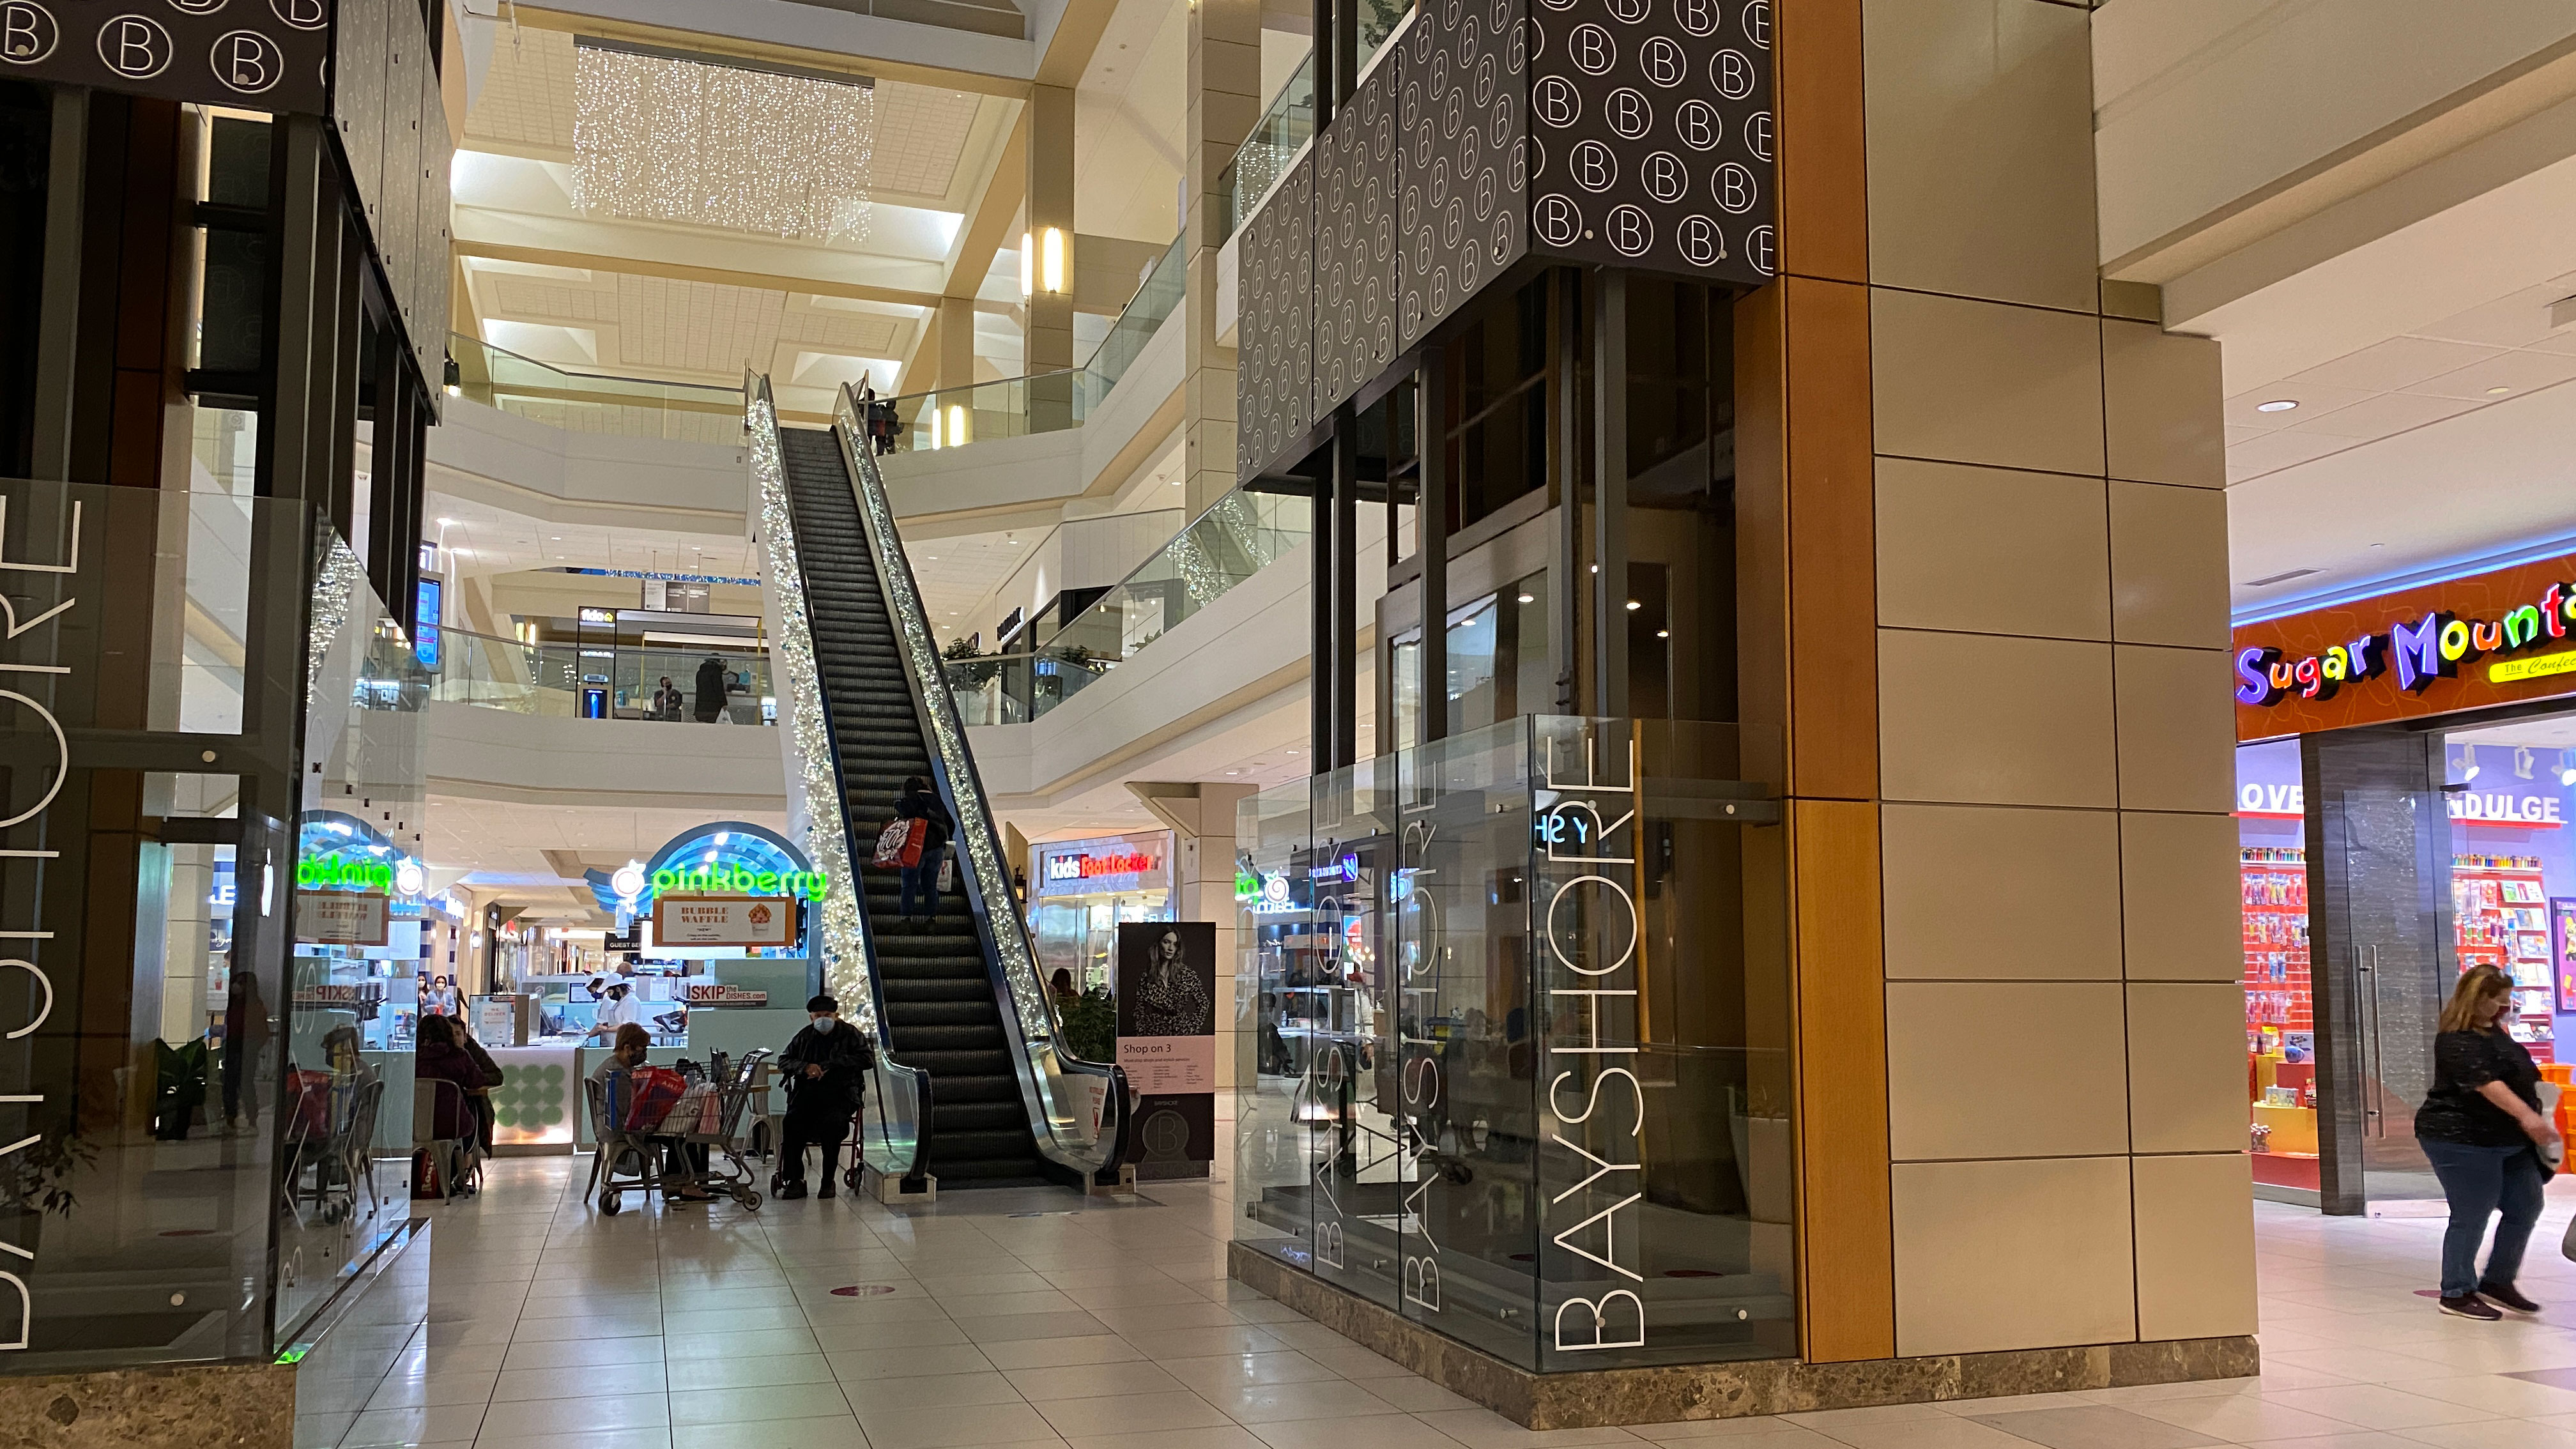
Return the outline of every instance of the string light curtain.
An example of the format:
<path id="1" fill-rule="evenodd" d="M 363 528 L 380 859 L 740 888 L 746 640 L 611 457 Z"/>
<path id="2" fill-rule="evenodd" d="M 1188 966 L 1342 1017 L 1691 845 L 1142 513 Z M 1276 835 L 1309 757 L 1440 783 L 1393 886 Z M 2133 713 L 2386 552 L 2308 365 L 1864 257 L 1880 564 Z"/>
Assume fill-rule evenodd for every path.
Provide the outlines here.
<path id="1" fill-rule="evenodd" d="M 870 226 L 869 179 L 877 127 L 876 97 L 872 80 L 752 67 L 582 38 L 577 41 L 574 188 L 576 204 L 584 211 L 635 220 L 682 222 L 826 243 L 863 242 Z"/>

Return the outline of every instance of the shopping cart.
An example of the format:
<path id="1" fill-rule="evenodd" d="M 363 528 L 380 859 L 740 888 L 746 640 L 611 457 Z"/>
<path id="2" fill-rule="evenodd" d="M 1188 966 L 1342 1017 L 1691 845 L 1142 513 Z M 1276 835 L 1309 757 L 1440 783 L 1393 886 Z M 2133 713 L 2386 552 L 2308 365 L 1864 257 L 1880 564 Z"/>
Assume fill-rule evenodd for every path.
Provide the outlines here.
<path id="1" fill-rule="evenodd" d="M 618 1071 L 584 1082 L 598 1144 L 591 1179 L 603 1213 L 618 1214 L 625 1192 L 662 1193 L 667 1199 L 693 1186 L 723 1192 L 746 1209 L 756 1210 L 763 1200 L 745 1163 L 744 1122 L 750 1100 L 769 1091 L 769 1051 L 759 1048 L 733 1063 L 718 1053 L 659 1123 L 648 1128 L 629 1125 L 628 1072 Z M 692 1148 L 702 1149 L 710 1164 L 720 1153 L 729 1170 L 717 1172 L 695 1167 Z M 670 1173 L 661 1166 L 665 1149 L 688 1170 Z"/>
<path id="2" fill-rule="evenodd" d="M 700 1108 L 699 1130 L 674 1133 L 684 1149 L 683 1160 L 693 1160 L 686 1148 L 702 1148 L 706 1163 L 693 1178 L 697 1186 L 725 1193 L 746 1209 L 757 1210 L 763 1198 L 754 1186 L 756 1175 L 745 1159 L 750 1154 L 749 1107 L 754 1100 L 765 1101 L 771 1086 L 770 1050 L 759 1047 L 730 1063 L 722 1053 L 713 1054 L 709 1070 L 714 1105 Z M 726 1166 L 720 1170 L 715 1165 L 720 1156 Z"/>

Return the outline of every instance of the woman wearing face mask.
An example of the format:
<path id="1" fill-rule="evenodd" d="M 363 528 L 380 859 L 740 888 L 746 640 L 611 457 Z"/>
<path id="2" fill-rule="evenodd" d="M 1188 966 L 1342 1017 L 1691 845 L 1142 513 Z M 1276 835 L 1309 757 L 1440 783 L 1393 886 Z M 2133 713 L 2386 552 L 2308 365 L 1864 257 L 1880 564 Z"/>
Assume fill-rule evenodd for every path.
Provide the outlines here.
<path id="1" fill-rule="evenodd" d="M 823 1173 L 818 1196 L 829 1199 L 837 1195 L 839 1149 L 862 1102 L 865 1072 L 874 1065 L 874 1051 L 863 1033 L 838 1019 L 836 1000 L 828 995 L 818 995 L 808 1000 L 809 1026 L 798 1033 L 777 1061 L 787 1079 L 788 1102 L 783 1133 L 780 1176 L 774 1195 L 785 1200 L 806 1197 L 805 1150 L 809 1145 L 821 1148 Z"/>

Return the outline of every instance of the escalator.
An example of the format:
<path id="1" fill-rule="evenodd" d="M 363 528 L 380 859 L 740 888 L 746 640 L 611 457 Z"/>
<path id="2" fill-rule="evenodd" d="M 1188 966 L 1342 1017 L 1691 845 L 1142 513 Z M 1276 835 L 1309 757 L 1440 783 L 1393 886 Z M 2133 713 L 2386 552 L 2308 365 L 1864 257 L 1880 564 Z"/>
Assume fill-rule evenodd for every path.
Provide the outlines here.
<path id="1" fill-rule="evenodd" d="M 808 777 L 803 791 L 810 830 L 863 863 L 908 777 L 930 782 L 955 822 L 956 882 L 927 931 L 903 923 L 896 872 L 870 867 L 832 881 L 855 937 L 832 984 L 845 991 L 852 968 L 863 969 L 889 1095 L 911 1096 L 903 1130 L 871 1121 L 864 1156 L 886 1175 L 916 1181 L 927 1175 L 946 1188 L 1015 1187 L 1114 1181 L 1124 1131 L 1124 1078 L 1110 1065 L 1079 1062 L 1056 1047 L 1057 1033 L 1008 884 L 998 837 L 930 644 L 930 632 L 871 459 L 845 445 L 855 431 L 847 410 L 835 430 L 775 427 L 762 379 L 751 389 L 755 454 L 776 460 L 774 478 L 755 476 L 773 570 L 794 575 L 796 588 L 776 591 L 801 618 L 781 620 L 782 710 L 813 710 L 829 743 L 829 779 Z"/>

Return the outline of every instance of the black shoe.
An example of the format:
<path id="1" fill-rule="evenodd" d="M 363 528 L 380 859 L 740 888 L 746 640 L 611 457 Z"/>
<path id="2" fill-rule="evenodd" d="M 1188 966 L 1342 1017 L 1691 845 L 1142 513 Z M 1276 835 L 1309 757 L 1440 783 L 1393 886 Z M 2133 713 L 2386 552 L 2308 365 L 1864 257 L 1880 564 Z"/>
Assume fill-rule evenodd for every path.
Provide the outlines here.
<path id="1" fill-rule="evenodd" d="M 788 1183 L 774 1195 L 781 1200 L 804 1199 L 807 1195 L 806 1184 L 800 1181 Z M 2494 1316 L 2493 1311 L 2489 1309 L 2489 1316 Z M 2477 1301 L 2473 1298 L 2468 1301 L 2473 1303 Z M 2449 1300 L 2445 1300 L 2446 1310 L 2448 1305 Z"/>
<path id="2" fill-rule="evenodd" d="M 2487 1321 L 2497 1321 L 2503 1317 L 2502 1312 L 2473 1293 L 2456 1297 L 2445 1296 L 2439 1300 L 2440 1311 L 2445 1314 Z"/>
<path id="3" fill-rule="evenodd" d="M 2501 1308 L 2524 1314 L 2539 1314 L 2542 1306 L 2523 1295 L 2514 1287 L 2482 1284 L 2478 1290 L 2478 1296 Z"/>
<path id="4" fill-rule="evenodd" d="M 837 1197 L 838 1191 L 837 1182 L 827 1178 L 816 1192 L 816 1196 L 820 1199 L 833 1199 Z"/>

